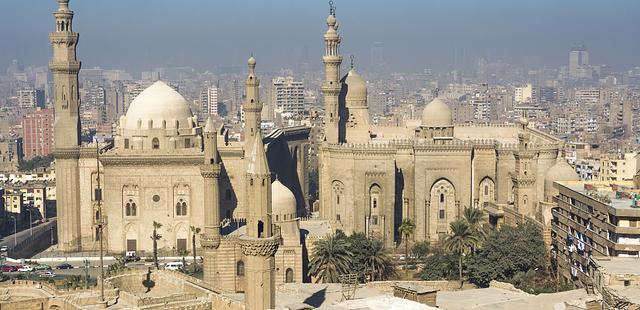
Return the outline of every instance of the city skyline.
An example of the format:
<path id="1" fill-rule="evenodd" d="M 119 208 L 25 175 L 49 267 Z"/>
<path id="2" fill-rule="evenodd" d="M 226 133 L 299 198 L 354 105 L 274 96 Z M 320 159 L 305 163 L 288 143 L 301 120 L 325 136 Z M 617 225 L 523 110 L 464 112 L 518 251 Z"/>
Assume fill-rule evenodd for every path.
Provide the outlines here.
<path id="1" fill-rule="evenodd" d="M 524 68 L 567 66 L 567 54 L 572 45 L 585 44 L 591 55 L 591 63 L 609 65 L 618 71 L 637 66 L 634 57 L 640 50 L 640 43 L 627 39 L 640 24 L 633 16 L 637 3 L 626 3 L 624 7 L 597 2 L 566 1 L 559 3 L 552 1 L 539 1 L 514 5 L 506 1 L 407 1 L 392 3 L 377 1 L 336 1 L 338 18 L 348 27 L 340 28 L 341 35 L 349 40 L 342 50 L 344 55 L 355 55 L 357 67 L 366 68 L 371 66 L 371 48 L 383 41 L 383 55 L 389 71 L 420 71 L 427 67 L 438 71 L 470 69 L 479 57 L 485 57 L 491 62 L 500 60 Z M 327 1 L 294 2 L 279 1 L 264 3 L 256 1 L 224 2 L 188 1 L 179 6 L 170 1 L 133 1 L 129 3 L 118 0 L 76 4 L 75 10 L 84 12 L 77 19 L 75 28 L 82 33 L 78 54 L 82 56 L 84 68 L 100 67 L 125 69 L 134 73 L 164 66 L 191 66 L 201 71 L 230 67 L 243 68 L 244 59 L 252 52 L 260 59 L 267 71 L 307 63 L 315 70 L 321 67 L 319 48 L 323 44 L 316 34 L 324 32 L 323 16 L 327 13 Z M 5 68 L 14 58 L 26 65 L 45 65 L 51 49 L 42 43 L 53 19 L 49 13 L 55 4 L 47 3 L 36 5 L 34 1 L 6 2 L 1 27 L 14 30 L 0 35 L 3 40 L 14 43 L 0 50 L 0 64 Z M 28 17 L 28 24 L 16 17 Z"/>

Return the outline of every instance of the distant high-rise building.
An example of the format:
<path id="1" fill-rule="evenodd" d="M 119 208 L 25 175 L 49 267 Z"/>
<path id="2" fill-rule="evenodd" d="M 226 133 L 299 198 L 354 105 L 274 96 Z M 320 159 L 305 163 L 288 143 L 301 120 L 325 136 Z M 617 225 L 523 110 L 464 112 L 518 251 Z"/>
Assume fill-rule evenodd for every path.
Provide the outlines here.
<path id="1" fill-rule="evenodd" d="M 519 104 L 525 104 L 525 103 L 529 104 L 537 102 L 536 90 L 537 89 L 531 85 L 533 84 L 528 84 L 518 87 L 515 88 L 515 92 L 514 101 Z"/>
<path id="2" fill-rule="evenodd" d="M 294 78 L 289 76 L 290 77 L 277 77 L 272 80 L 271 103 L 274 106 L 283 113 L 299 113 L 304 111 L 304 86 L 303 82 L 294 80 Z"/>
<path id="3" fill-rule="evenodd" d="M 586 47 L 582 46 L 576 46 L 571 49 L 569 53 L 569 75 L 574 78 L 586 77 L 586 70 L 588 70 L 589 62 L 589 55 L 586 49 Z"/>
<path id="4" fill-rule="evenodd" d="M 383 42 L 374 42 L 374 43 L 371 48 L 370 53 L 370 57 L 371 65 L 375 67 L 375 66 L 379 66 L 383 65 L 385 61 L 384 58 L 384 46 Z"/>
<path id="5" fill-rule="evenodd" d="M 54 109 L 42 109 L 38 108 L 35 112 L 23 116 L 22 122 L 24 157 L 29 158 L 36 156 L 44 156 L 49 154 L 53 150 L 54 144 Z"/>
<path id="6" fill-rule="evenodd" d="M 44 90 L 32 88 L 28 89 L 19 90 L 17 93 L 18 100 L 18 104 L 20 108 L 35 108 L 37 107 L 44 108 L 45 104 L 45 94 Z"/>
<path id="7" fill-rule="evenodd" d="M 214 115 L 219 115 L 218 105 L 219 97 L 218 88 L 214 86 L 210 86 L 202 90 L 200 95 L 200 99 L 201 109 L 202 113 Z"/>

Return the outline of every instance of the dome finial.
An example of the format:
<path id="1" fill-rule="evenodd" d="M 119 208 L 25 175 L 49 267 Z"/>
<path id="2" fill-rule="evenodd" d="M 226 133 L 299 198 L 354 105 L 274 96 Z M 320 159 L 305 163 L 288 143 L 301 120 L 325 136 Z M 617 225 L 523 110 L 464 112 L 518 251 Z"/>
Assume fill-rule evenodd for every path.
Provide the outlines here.
<path id="1" fill-rule="evenodd" d="M 334 2 L 331 0 L 329 2 L 329 7 L 330 11 L 329 14 L 334 17 L 335 17 L 336 13 L 336 7 L 334 6 Z"/>
<path id="2" fill-rule="evenodd" d="M 253 56 L 253 52 L 251 52 L 251 55 L 249 59 L 248 60 L 248 64 L 250 72 L 250 74 L 253 74 L 255 70 L 256 63 L 257 63 L 255 58 Z"/>
<path id="3" fill-rule="evenodd" d="M 354 55 L 350 55 L 350 68 L 353 69 L 354 67 L 354 61 L 355 57 Z"/>

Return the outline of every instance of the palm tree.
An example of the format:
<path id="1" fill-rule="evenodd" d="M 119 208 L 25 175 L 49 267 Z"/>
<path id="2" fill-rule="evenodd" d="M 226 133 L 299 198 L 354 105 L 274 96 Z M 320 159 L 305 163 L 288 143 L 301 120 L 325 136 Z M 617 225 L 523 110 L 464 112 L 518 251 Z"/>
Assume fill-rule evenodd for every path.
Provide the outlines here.
<path id="1" fill-rule="evenodd" d="M 196 245 L 196 235 L 200 234 L 201 230 L 201 228 L 191 225 L 190 227 L 192 234 L 192 243 L 193 255 L 194 261 L 193 259 L 194 270 L 194 274 L 197 270 L 197 264 Z"/>
<path id="2" fill-rule="evenodd" d="M 476 234 L 480 242 L 485 241 L 487 233 L 485 230 L 483 225 L 485 217 L 484 211 L 482 209 L 469 207 L 464 209 L 463 214 L 464 219 L 467 223 L 472 231 Z"/>
<path id="3" fill-rule="evenodd" d="M 338 282 L 338 276 L 344 274 L 348 273 L 351 265 L 351 254 L 348 249 L 348 245 L 344 238 L 340 238 L 333 235 L 325 239 L 316 242 L 313 251 L 313 256 L 309 264 L 309 276 L 317 278 L 317 282 L 330 283 Z"/>
<path id="4" fill-rule="evenodd" d="M 459 263 L 458 261 L 459 269 L 460 289 L 463 285 L 462 268 L 463 259 L 463 255 L 469 252 L 471 248 L 477 245 L 479 241 L 478 237 L 474 232 L 466 221 L 462 219 L 458 219 L 450 223 L 451 234 L 447 236 L 444 242 L 445 248 L 449 251 L 458 255 Z"/>
<path id="5" fill-rule="evenodd" d="M 383 280 L 387 279 L 390 275 L 394 274 L 394 270 L 392 261 L 387 252 L 382 241 L 378 239 L 370 239 L 369 247 L 367 252 L 366 261 L 367 265 L 371 267 L 371 280 L 374 281 L 377 279 L 379 280 Z"/>
<path id="6" fill-rule="evenodd" d="M 162 237 L 161 235 L 157 233 L 157 230 L 161 228 L 162 224 L 155 221 L 153 221 L 153 233 L 151 237 L 153 241 L 153 254 L 154 264 L 156 268 L 159 268 L 158 259 L 158 252 L 157 241 L 161 239 Z"/>
<path id="7" fill-rule="evenodd" d="M 412 219 L 408 219 L 410 218 L 406 218 L 402 220 L 401 224 L 398 228 L 398 232 L 404 237 L 405 247 L 405 274 L 408 275 L 408 250 L 409 236 L 413 234 L 414 234 L 416 226 Z"/>
<path id="8" fill-rule="evenodd" d="M 181 271 L 184 273 L 186 273 L 186 270 L 187 266 L 185 257 L 189 254 L 189 253 L 190 252 L 185 249 L 181 249 L 178 254 L 182 257 L 182 261 L 183 265 Z"/>

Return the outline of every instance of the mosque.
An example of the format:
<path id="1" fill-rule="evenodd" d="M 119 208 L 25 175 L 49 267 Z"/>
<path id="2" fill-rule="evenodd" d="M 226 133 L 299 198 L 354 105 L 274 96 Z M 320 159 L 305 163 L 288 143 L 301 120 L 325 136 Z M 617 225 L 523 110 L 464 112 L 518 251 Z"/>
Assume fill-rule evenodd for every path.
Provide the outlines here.
<path id="1" fill-rule="evenodd" d="M 113 143 L 102 147 L 80 145 L 78 74 L 81 64 L 75 56 L 79 35 L 72 28 L 73 13 L 68 6 L 69 0 L 57 0 L 56 31 L 50 34 L 53 54 L 50 64 L 54 82 L 56 166 L 59 250 L 67 252 L 91 251 L 101 237 L 107 253 L 152 252 L 153 222 L 161 223 L 159 247 L 176 253 L 182 250 L 192 251 L 192 227 L 202 228 L 196 247 L 204 260 L 204 281 L 225 292 L 244 292 L 248 310 L 274 308 L 275 284 L 305 281 L 305 262 L 311 238 L 324 236 L 332 231 L 361 232 L 380 238 L 391 248 L 401 239 L 396 230 L 403 218 L 412 218 L 416 224 L 415 240 L 436 240 L 448 232 L 449 223 L 459 217 L 465 207 L 484 208 L 495 225 L 532 221 L 546 226 L 550 205 L 539 203 L 545 196 L 545 181 L 554 176 L 548 173 L 564 164 L 557 160 L 561 146 L 558 139 L 529 127 L 524 117 L 516 124 L 476 126 L 453 126 L 451 110 L 443 99 L 437 97 L 424 108 L 420 126 L 378 127 L 369 124 L 366 81 L 352 68 L 341 77 L 340 37 L 334 7 L 327 19 L 328 30 L 325 34 L 325 78 L 322 88 L 324 99 L 324 138 L 319 151 L 320 220 L 303 222 L 299 218 L 306 210 L 306 178 L 309 128 L 299 127 L 280 129 L 263 138 L 260 128 L 262 105 L 259 96 L 259 79 L 255 73 L 256 61 L 252 56 L 248 61 L 243 141 L 230 141 L 225 127 L 216 127 L 210 118 L 203 124 L 193 115 L 185 98 L 160 80 L 139 94 L 117 124 Z"/>

